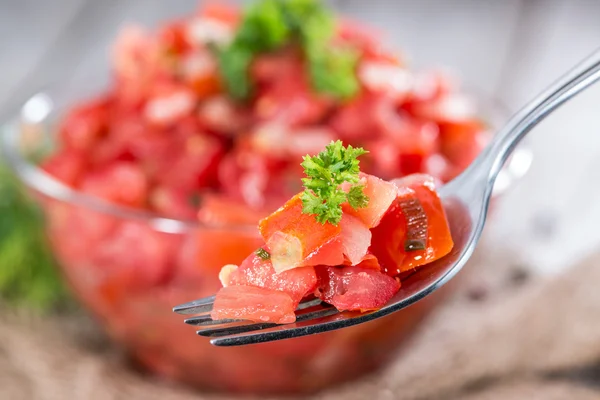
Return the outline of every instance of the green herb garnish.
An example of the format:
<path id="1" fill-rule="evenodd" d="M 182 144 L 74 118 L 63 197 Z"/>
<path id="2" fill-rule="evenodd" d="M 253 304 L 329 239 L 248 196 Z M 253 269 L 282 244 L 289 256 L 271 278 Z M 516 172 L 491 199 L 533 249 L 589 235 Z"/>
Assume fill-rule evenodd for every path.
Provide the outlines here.
<path id="1" fill-rule="evenodd" d="M 58 271 L 58 267 L 46 239 L 43 228 L 43 219 L 40 211 L 22 188 L 17 180 L 7 169 L 0 165 L 0 301 L 15 306 L 24 306 L 43 311 L 53 310 L 69 303 L 69 296 Z"/>
<path id="2" fill-rule="evenodd" d="M 364 187 L 359 183 L 359 162 L 358 157 L 369 152 L 362 148 L 344 147 L 342 142 L 338 140 L 329 144 L 324 151 L 315 156 L 304 156 L 302 164 L 306 177 L 301 180 L 306 190 L 302 193 L 301 197 L 303 204 L 303 213 L 316 215 L 316 220 L 322 224 L 328 222 L 337 226 L 342 217 L 342 204 L 348 202 L 353 209 L 363 208 L 368 205 L 369 198 L 364 193 Z M 342 183 L 350 184 L 346 191 L 341 188 Z"/>
<path id="3" fill-rule="evenodd" d="M 255 251 L 255 254 L 259 256 L 262 260 L 266 260 L 270 259 L 271 256 L 269 252 L 262 248 L 260 248 Z"/>
<path id="4" fill-rule="evenodd" d="M 358 92 L 359 86 L 356 74 L 356 67 L 358 60 L 358 53 L 352 49 L 333 46 L 331 40 L 334 34 L 335 19 L 319 0 L 259 0 L 245 12 L 232 44 L 218 51 L 221 76 L 230 95 L 237 100 L 244 100 L 251 96 L 253 88 L 249 75 L 249 67 L 254 57 L 259 54 L 283 48 L 288 45 L 299 45 L 305 56 L 309 76 L 316 91 L 340 98 L 350 98 Z"/>

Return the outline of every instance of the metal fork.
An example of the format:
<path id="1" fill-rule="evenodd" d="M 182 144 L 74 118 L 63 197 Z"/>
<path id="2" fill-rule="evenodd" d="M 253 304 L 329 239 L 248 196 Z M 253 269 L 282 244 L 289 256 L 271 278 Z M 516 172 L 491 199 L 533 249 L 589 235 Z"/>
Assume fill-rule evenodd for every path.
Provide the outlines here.
<path id="1" fill-rule="evenodd" d="M 199 335 L 211 337 L 211 344 L 219 346 L 233 346 L 272 341 L 314 334 L 348 327 L 382 317 L 405 308 L 430 294 L 452 279 L 470 258 L 479 239 L 485 223 L 490 199 L 495 180 L 508 158 L 522 138 L 551 112 L 571 98 L 600 79 L 600 51 L 597 51 L 533 100 L 515 115 L 509 121 L 477 159 L 463 173 L 440 189 L 440 194 L 446 210 L 454 243 L 452 252 L 441 259 L 420 269 L 403 281 L 401 289 L 387 305 L 379 310 L 365 313 L 349 312 L 339 312 L 333 307 L 314 299 L 302 301 L 296 312 L 297 319 L 295 323 L 282 325 L 235 320 L 211 320 L 210 314 L 214 301 L 214 296 L 174 307 L 173 311 L 182 314 L 202 314 L 184 321 L 189 324 L 200 326 Z"/>

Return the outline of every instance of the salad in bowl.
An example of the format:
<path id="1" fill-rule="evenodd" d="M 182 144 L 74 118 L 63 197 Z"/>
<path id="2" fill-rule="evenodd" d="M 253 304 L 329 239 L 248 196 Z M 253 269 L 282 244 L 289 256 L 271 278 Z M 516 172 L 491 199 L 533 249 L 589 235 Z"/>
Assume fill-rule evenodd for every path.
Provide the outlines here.
<path id="1" fill-rule="evenodd" d="M 37 110 L 46 107 L 42 118 L 16 120 L 8 125 L 2 144 L 8 162 L 35 194 L 44 212 L 49 242 L 74 293 L 135 362 L 159 376 L 207 389 L 242 393 L 306 393 L 357 377 L 384 365 L 450 287 L 394 315 L 351 328 L 298 339 L 234 348 L 216 348 L 200 338 L 171 311 L 173 305 L 213 294 L 222 286 L 218 275 L 225 264 L 239 265 L 264 243 L 256 224 L 302 190 L 302 156 L 318 153 L 333 142 L 365 149 L 360 165 L 365 179 L 373 175 L 388 181 L 414 174 L 427 174 L 435 184 L 443 184 L 463 171 L 486 145 L 489 135 L 477 106 L 453 81 L 438 73 L 413 71 L 394 51 L 381 47 L 379 38 L 367 28 L 335 15 L 318 0 L 258 0 L 244 10 L 215 2 L 204 4 L 195 12 L 150 31 L 137 26 L 123 28 L 112 47 L 112 83 L 96 96 L 68 104 L 66 108 L 52 108 L 51 100 L 60 90 L 36 96 Z M 384 231 L 379 241 L 374 233 L 372 245 L 383 245 L 387 239 Z M 392 277 L 387 287 L 395 288 Z"/>

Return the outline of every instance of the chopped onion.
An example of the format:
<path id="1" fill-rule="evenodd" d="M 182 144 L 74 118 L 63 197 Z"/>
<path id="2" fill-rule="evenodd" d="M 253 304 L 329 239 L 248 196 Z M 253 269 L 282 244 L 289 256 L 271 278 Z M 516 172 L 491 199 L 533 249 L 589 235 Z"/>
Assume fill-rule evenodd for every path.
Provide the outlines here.
<path id="1" fill-rule="evenodd" d="M 229 285 L 230 281 L 230 275 L 237 270 L 238 266 L 233 264 L 228 264 L 224 266 L 220 269 L 219 275 L 219 279 L 223 287 L 227 287 Z"/>
<path id="2" fill-rule="evenodd" d="M 303 255 L 303 247 L 299 238 L 293 235 L 287 234 L 278 230 L 271 236 L 267 242 L 267 246 L 271 253 L 271 259 L 273 267 L 277 273 L 298 267 L 302 261 Z"/>

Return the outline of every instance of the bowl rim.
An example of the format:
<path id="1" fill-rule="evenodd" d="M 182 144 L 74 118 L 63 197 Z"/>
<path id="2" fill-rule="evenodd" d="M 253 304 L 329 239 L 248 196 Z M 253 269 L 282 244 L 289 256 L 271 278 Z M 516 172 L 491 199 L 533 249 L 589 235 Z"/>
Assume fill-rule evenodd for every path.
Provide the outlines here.
<path id="1" fill-rule="evenodd" d="M 50 116 L 57 111 L 51 96 L 46 91 L 41 91 L 31 96 L 18 108 L 19 113 L 0 126 L 0 154 L 11 170 L 30 188 L 50 198 L 122 219 L 143 222 L 160 232 L 175 234 L 188 232 L 195 229 L 214 230 L 256 231 L 256 224 L 229 223 L 223 224 L 210 224 L 191 219 L 182 219 L 163 216 L 155 212 L 138 209 L 113 203 L 96 196 L 90 195 L 68 186 L 25 157 L 20 149 L 19 141 L 23 133 L 22 124 L 48 125 Z M 495 196 L 501 195 L 528 172 L 532 159 L 532 153 L 526 146 L 522 145 L 513 152 L 513 157 L 506 162 L 496 182 L 493 194 Z M 509 115 L 506 107 L 499 100 L 487 101 L 487 107 L 505 115 Z M 30 115 L 26 112 L 27 107 L 31 108 L 32 102 L 36 107 L 37 114 Z M 474 95 L 478 104 L 487 97 Z M 475 93 L 467 90 L 468 93 Z"/>

